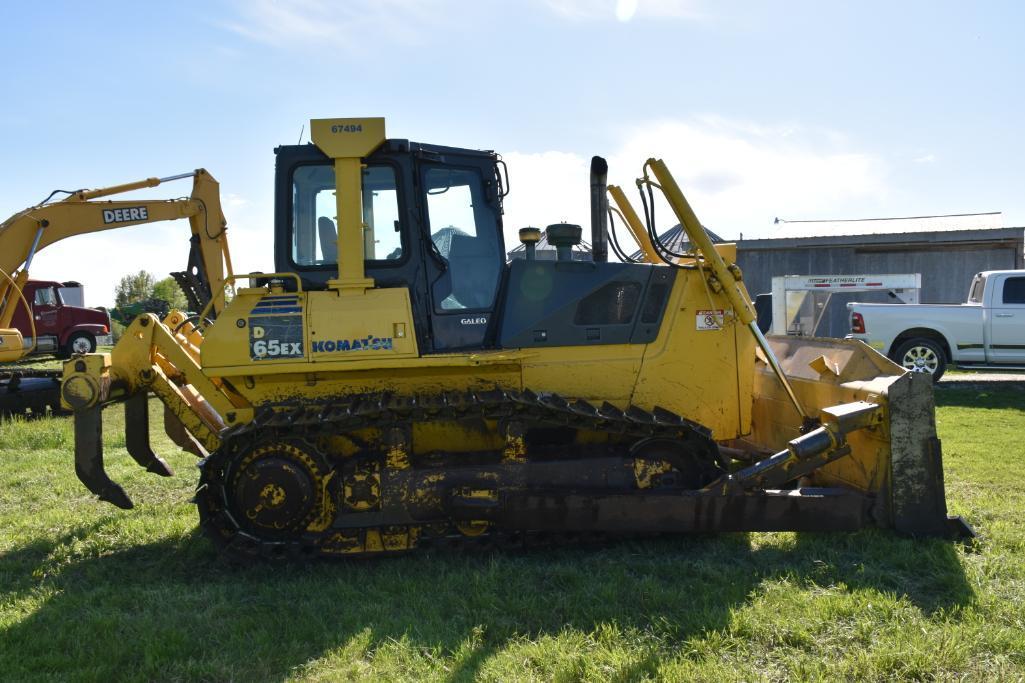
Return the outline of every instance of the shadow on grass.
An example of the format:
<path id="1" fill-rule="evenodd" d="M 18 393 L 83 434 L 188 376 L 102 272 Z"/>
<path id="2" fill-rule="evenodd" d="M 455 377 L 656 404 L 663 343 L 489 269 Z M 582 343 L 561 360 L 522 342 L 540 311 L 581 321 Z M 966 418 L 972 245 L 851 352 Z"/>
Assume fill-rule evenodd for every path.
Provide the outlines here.
<path id="1" fill-rule="evenodd" d="M 215 679 L 280 680 L 327 653 L 345 651 L 344 658 L 367 659 L 398 641 L 426 657 L 455 657 L 448 678 L 471 679 L 491 655 L 517 638 L 557 634 L 568 628 L 590 633 L 603 623 L 638 630 L 673 643 L 729 626 L 732 611 L 749 603 L 764 580 L 785 579 L 796 587 L 832 586 L 854 591 L 870 589 L 902 596 L 926 612 L 961 607 L 974 598 L 952 544 L 939 541 L 910 541 L 885 532 L 867 531 L 853 534 L 799 534 L 794 543 L 754 545 L 746 534 L 665 538 L 620 543 L 606 547 L 484 554 L 437 551 L 390 559 L 315 563 L 305 566 L 233 566 L 219 559 L 197 532 L 100 556 L 74 558 L 60 551 L 67 539 L 16 548 L 0 557 L 1 594 L 28 599 L 39 593 L 42 603 L 26 617 L 0 633 L 0 669 L 17 680 L 43 671 L 61 678 Z M 658 660 L 638 664 L 652 675 Z"/>
<path id="2" fill-rule="evenodd" d="M 1025 410 L 1025 381 L 1018 383 L 1010 383 L 980 382 L 969 385 L 960 383 L 953 386 L 936 385 L 934 392 L 936 407 L 946 407 L 950 406 L 989 409 L 1003 409 L 1010 408 Z"/>

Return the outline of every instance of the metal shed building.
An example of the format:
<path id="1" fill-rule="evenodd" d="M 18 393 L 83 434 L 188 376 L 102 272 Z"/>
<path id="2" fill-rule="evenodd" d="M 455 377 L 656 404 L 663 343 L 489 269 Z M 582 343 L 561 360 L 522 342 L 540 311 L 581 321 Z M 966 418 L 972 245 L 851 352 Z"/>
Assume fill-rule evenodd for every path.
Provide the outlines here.
<path id="1" fill-rule="evenodd" d="M 771 277 L 783 275 L 922 273 L 921 303 L 959 303 L 964 302 L 972 275 L 983 270 L 1022 268 L 1025 231 L 1021 228 L 1004 228 L 1001 213 L 984 213 L 926 217 L 820 221 L 776 221 L 779 228 L 772 238 L 738 241 L 738 263 L 743 271 L 747 287 L 752 296 L 771 291 Z M 855 300 L 886 301 L 870 294 L 838 294 L 830 304 L 830 309 L 820 333 L 842 337 L 847 331 L 846 302 Z"/>

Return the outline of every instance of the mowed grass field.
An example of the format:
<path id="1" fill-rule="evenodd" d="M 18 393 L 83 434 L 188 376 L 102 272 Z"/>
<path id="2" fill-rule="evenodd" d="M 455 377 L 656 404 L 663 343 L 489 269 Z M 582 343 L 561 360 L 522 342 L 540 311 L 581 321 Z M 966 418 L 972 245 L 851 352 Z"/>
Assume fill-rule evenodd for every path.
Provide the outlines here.
<path id="1" fill-rule="evenodd" d="M 391 559 L 240 568 L 224 562 L 198 532 L 190 496 L 197 477 L 193 457 L 176 452 L 153 421 L 153 443 L 178 471 L 175 479 L 156 478 L 133 465 L 125 452 L 119 409 L 108 411 L 105 438 L 110 472 L 138 503 L 129 513 L 95 502 L 73 475 L 71 420 L 64 418 L 2 424 L 0 437 L 0 680 L 540 680 L 972 679 L 1022 680 L 1025 668 L 1025 390 L 1007 387 L 982 390 L 938 389 L 938 422 L 945 453 L 947 493 L 951 512 L 967 517 L 979 533 L 973 544 L 904 539 L 880 530 L 846 534 L 729 534 L 623 542 L 606 547 L 484 554 L 438 551 Z"/>

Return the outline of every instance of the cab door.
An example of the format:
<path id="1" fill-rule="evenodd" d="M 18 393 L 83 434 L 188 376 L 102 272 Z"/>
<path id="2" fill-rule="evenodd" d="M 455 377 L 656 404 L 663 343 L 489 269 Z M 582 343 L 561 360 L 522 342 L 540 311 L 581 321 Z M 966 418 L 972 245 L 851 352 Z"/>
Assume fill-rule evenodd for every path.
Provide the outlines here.
<path id="1" fill-rule="evenodd" d="M 43 287 L 35 290 L 32 303 L 37 337 L 58 336 L 59 332 L 59 303 L 56 290 L 52 287 Z"/>
<path id="2" fill-rule="evenodd" d="M 425 222 L 427 227 L 425 260 L 431 311 L 431 340 L 434 351 L 483 348 L 487 343 L 505 262 L 504 243 L 501 232 L 500 199 L 493 164 L 454 154 L 445 154 L 445 164 L 422 163 L 420 168 Z"/>
<path id="3" fill-rule="evenodd" d="M 303 289 L 309 292 L 310 304 L 304 313 L 305 325 L 318 333 L 312 343 L 309 360 L 325 357 L 317 340 L 331 341 L 335 350 L 329 357 L 338 358 L 338 343 L 342 332 L 331 317 L 333 308 L 316 304 L 314 300 L 328 301 L 337 297 L 328 291 L 330 281 L 338 277 L 336 180 L 332 161 L 313 145 L 281 147 L 277 148 L 275 216 L 275 271 L 296 273 L 301 279 Z M 407 293 L 411 303 L 412 324 L 407 320 L 402 334 L 414 335 L 416 349 L 429 348 L 430 332 L 426 277 L 423 264 L 422 211 L 415 166 L 405 141 L 390 141 L 364 161 L 362 189 L 364 269 L 367 277 L 372 278 L 377 289 L 400 289 Z M 388 338 L 388 329 L 361 329 L 363 336 Z M 314 316 L 327 316 L 319 320 L 307 317 Z M 355 337 L 349 337 L 350 348 Z"/>
<path id="4" fill-rule="evenodd" d="M 990 311 L 990 341 L 989 356 L 991 362 L 1009 364 L 1025 364 L 1025 276 L 1006 276 L 993 283 L 994 289 Z"/>

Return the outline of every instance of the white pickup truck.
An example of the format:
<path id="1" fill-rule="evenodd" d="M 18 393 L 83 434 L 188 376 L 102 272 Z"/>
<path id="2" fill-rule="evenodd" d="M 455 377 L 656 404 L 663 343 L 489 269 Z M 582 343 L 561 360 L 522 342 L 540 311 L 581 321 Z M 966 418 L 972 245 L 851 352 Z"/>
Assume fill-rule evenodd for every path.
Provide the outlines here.
<path id="1" fill-rule="evenodd" d="M 1025 270 L 982 271 L 973 277 L 966 303 L 957 305 L 911 304 L 869 304 L 853 302 L 847 304 L 851 321 L 851 333 L 847 337 L 861 340 L 909 370 L 931 373 L 937 381 L 950 363 L 965 367 L 1025 369 Z"/>

